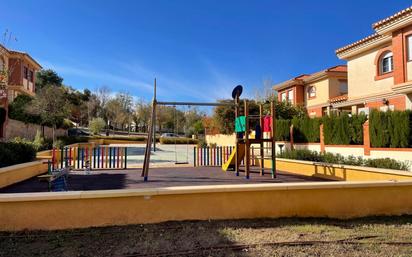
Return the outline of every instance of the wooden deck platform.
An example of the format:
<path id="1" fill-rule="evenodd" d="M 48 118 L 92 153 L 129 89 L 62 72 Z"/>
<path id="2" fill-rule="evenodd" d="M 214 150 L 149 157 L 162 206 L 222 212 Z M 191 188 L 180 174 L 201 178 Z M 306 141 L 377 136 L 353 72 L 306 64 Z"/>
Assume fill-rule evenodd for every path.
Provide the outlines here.
<path id="1" fill-rule="evenodd" d="M 265 174 L 265 176 L 261 176 L 257 173 L 252 172 L 250 179 L 246 179 L 242 171 L 238 177 L 233 171 L 223 172 L 220 167 L 174 167 L 172 168 L 154 168 L 150 169 L 149 178 L 149 182 L 144 182 L 141 176 L 141 169 L 119 170 L 106 170 L 92 171 L 89 176 L 83 171 L 70 172 L 68 183 L 69 190 L 74 191 L 97 190 L 130 189 L 179 186 L 213 185 L 236 184 L 271 183 L 303 182 L 328 181 L 319 178 L 303 176 L 279 171 L 276 178 L 272 179 L 270 173 Z M 35 177 L 13 185 L 0 189 L 0 193 L 46 192 L 48 191 L 48 183 L 40 180 Z"/>

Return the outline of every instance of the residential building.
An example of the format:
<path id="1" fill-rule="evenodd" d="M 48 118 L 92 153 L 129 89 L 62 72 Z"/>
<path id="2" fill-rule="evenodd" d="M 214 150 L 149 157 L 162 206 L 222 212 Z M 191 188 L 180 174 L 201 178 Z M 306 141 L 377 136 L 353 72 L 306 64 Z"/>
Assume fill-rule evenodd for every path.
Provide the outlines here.
<path id="1" fill-rule="evenodd" d="M 303 75 L 274 86 L 278 93 L 279 100 L 289 101 L 294 104 L 299 104 L 306 107 L 310 116 L 322 116 L 332 111 L 337 112 L 349 112 L 357 114 L 362 112 L 368 114 L 371 108 L 378 109 L 382 111 L 412 109 L 412 6 L 373 24 L 374 34 L 336 50 L 336 54 L 338 58 L 347 62 L 347 66 L 336 66 L 321 72 L 310 75 Z M 317 74 L 323 74 L 319 80 Z M 335 78 L 326 74 L 334 74 Z M 340 72 L 337 76 L 336 70 Z"/>
<path id="2" fill-rule="evenodd" d="M 331 110 L 331 103 L 335 102 L 335 101 L 347 98 L 348 89 L 347 78 L 347 67 L 344 65 L 339 65 L 308 75 L 307 73 L 273 86 L 273 89 L 278 92 L 278 101 L 286 101 L 294 105 L 299 105 L 304 106 L 307 110 L 310 117 L 320 117 L 330 112 Z"/>
<path id="3" fill-rule="evenodd" d="M 412 103 L 412 6 L 391 16 L 377 22 L 373 24 L 374 34 L 341 48 L 337 49 L 336 53 L 339 59 L 347 61 L 348 75 L 348 98 L 340 102 L 335 103 L 333 107 L 337 109 L 345 109 L 350 108 L 353 113 L 363 112 L 368 113 L 371 108 L 379 109 L 383 111 L 388 110 L 400 110 L 411 109 Z"/>
<path id="4" fill-rule="evenodd" d="M 2 138 L 4 129 L 7 123 L 7 116 L 8 104 L 14 100 L 18 95 L 23 94 L 33 96 L 35 95 L 35 74 L 42 68 L 40 64 L 32 58 L 29 54 L 8 49 L 0 44 L 0 76 L 4 83 L 5 88 L 0 88 L 0 138 Z"/>

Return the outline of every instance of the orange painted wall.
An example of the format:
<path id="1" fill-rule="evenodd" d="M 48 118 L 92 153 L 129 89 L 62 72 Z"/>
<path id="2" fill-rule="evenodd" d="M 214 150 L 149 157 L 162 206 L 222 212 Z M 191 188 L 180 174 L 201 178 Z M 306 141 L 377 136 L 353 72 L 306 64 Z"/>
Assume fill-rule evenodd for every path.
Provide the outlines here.
<path id="1" fill-rule="evenodd" d="M 294 85 L 296 86 L 289 87 L 278 91 L 278 99 L 279 101 L 283 100 L 281 98 L 282 93 L 286 93 L 287 97 L 288 96 L 288 92 L 293 90 L 294 99 L 292 104 L 295 105 L 303 105 L 304 101 L 304 87 L 301 85 Z"/>
<path id="2" fill-rule="evenodd" d="M 394 105 L 395 110 L 399 110 L 401 111 L 406 109 L 406 101 L 405 96 L 397 96 L 399 97 L 389 98 L 388 101 L 389 101 L 388 105 Z M 377 101 L 366 103 L 366 107 L 374 108 L 378 109 L 383 106 L 384 106 L 383 102 L 380 100 L 378 101 Z"/>
<path id="3" fill-rule="evenodd" d="M 309 116 L 312 113 L 316 113 L 316 116 L 314 117 L 322 117 L 323 113 L 322 111 L 322 107 L 318 107 L 314 108 L 308 108 L 307 111 Z"/>

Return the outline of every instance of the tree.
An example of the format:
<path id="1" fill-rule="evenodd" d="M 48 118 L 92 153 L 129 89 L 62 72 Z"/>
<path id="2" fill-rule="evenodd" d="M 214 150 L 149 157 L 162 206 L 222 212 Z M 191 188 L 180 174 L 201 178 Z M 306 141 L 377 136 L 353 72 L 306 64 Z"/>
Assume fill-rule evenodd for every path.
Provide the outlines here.
<path id="1" fill-rule="evenodd" d="M 51 125 L 53 129 L 53 142 L 55 139 L 55 130 L 58 125 L 63 123 L 64 119 L 68 116 L 70 109 L 67 99 L 65 96 L 65 92 L 63 88 L 50 85 L 44 87 L 39 90 L 31 104 L 28 108 L 28 110 L 30 113 L 39 115 L 41 119 L 43 124 Z"/>
<path id="2" fill-rule="evenodd" d="M 139 99 L 136 103 L 136 109 L 135 114 L 133 117 L 135 123 L 137 128 L 142 132 L 147 132 L 147 130 L 150 118 L 151 112 L 151 106 L 142 99 Z"/>
<path id="3" fill-rule="evenodd" d="M 106 125 L 104 120 L 103 119 L 99 117 L 100 118 L 93 118 L 89 123 L 89 128 L 92 133 L 96 135 L 97 134 L 98 134 L 104 129 L 105 125 Z"/>
<path id="4" fill-rule="evenodd" d="M 40 91 L 43 87 L 50 86 L 50 85 L 59 87 L 62 86 L 63 80 L 63 78 L 59 76 L 56 72 L 50 69 L 46 69 L 48 70 L 43 70 L 39 71 L 36 75 L 36 92 Z"/>

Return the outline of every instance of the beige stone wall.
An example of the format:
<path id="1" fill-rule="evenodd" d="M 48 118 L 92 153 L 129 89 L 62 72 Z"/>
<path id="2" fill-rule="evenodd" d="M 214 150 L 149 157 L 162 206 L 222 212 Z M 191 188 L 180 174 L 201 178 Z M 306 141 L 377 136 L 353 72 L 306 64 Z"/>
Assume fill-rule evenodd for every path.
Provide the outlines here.
<path id="1" fill-rule="evenodd" d="M 321 104 L 327 103 L 329 99 L 329 79 L 326 78 L 313 83 L 311 83 L 305 86 L 304 98 L 308 108 Z M 316 90 L 316 97 L 312 99 L 309 99 L 308 96 L 307 92 L 309 86 L 315 86 Z"/>
<path id="2" fill-rule="evenodd" d="M 206 135 L 205 139 L 208 145 L 211 144 L 215 144 L 219 146 L 234 146 L 236 142 L 236 138 L 235 134 L 229 135 L 219 134 L 215 134 L 217 135 Z"/>
<path id="3" fill-rule="evenodd" d="M 350 59 L 347 64 L 348 68 L 348 98 L 356 98 L 370 95 L 383 93 L 390 92 L 393 85 L 394 84 L 393 77 L 391 77 L 379 80 L 375 80 L 376 70 L 375 59 L 377 55 L 379 50 L 387 46 L 385 45 L 368 51 L 362 54 L 356 56 Z"/>
<path id="4" fill-rule="evenodd" d="M 26 124 L 20 121 L 9 119 L 8 120 L 6 125 L 5 134 L 5 139 L 8 140 L 12 139 L 16 137 L 20 137 L 32 140 L 34 139 L 37 132 L 37 130 L 42 131 L 42 127 L 40 125 L 34 124 Z M 52 128 L 48 127 L 44 127 L 44 134 L 45 138 L 52 138 Z M 63 136 L 67 135 L 67 130 L 61 129 L 57 129 L 55 132 L 56 136 Z"/>

